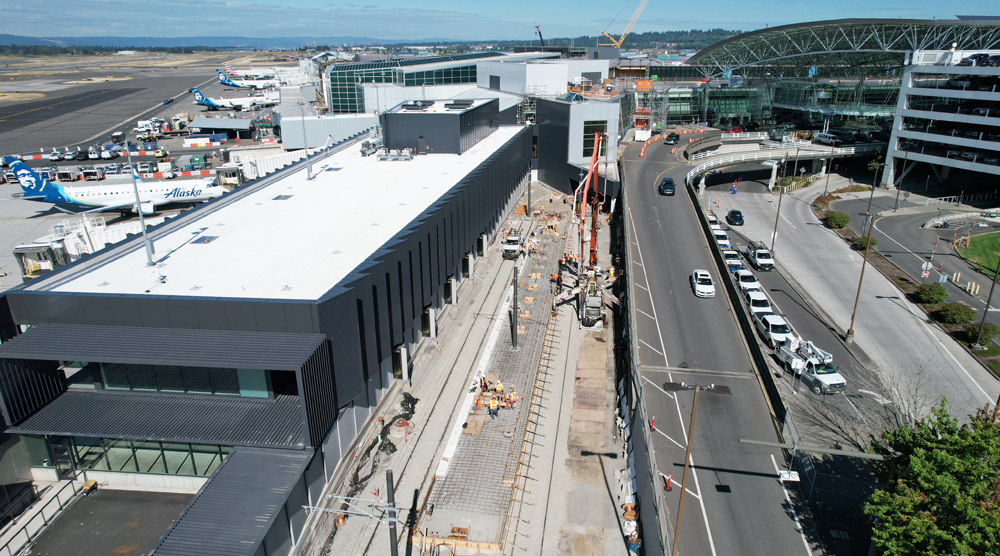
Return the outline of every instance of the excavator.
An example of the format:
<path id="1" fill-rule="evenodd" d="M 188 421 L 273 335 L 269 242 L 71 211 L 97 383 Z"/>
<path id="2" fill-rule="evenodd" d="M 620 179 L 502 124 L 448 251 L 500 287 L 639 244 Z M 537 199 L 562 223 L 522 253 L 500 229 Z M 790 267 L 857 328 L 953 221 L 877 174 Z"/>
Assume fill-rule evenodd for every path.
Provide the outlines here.
<path id="1" fill-rule="evenodd" d="M 622 44 L 631 31 L 643 11 L 648 3 L 649 0 L 641 0 L 641 1 L 625 27 L 623 32 L 620 38 L 616 38 L 605 31 L 601 33 L 610 40 L 610 43 L 599 43 L 599 46 L 612 46 L 620 49 Z"/>

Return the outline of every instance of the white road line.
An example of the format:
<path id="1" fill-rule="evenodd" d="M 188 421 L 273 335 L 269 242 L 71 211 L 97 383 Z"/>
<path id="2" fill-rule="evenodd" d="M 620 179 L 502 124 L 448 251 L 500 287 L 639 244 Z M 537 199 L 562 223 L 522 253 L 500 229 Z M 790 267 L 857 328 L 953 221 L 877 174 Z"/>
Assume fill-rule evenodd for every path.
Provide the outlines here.
<path id="1" fill-rule="evenodd" d="M 657 428 L 653 428 L 654 431 L 659 433 L 669 440 L 677 446 L 682 449 L 687 449 L 682 445 L 678 442 L 669 436 L 667 435 Z"/>
<path id="2" fill-rule="evenodd" d="M 647 377 L 643 376 L 642 379 L 663 393 L 663 394 L 672 399 L 675 399 L 675 396 L 671 393 L 669 393 L 664 390 L 658 385 L 647 378 Z"/>
<path id="3" fill-rule="evenodd" d="M 634 283 L 635 286 L 640 288 L 648 292 L 649 290 L 648 288 L 637 283 Z"/>
<path id="4" fill-rule="evenodd" d="M 712 556 L 717 556 L 707 512 L 701 494 L 700 485 L 692 454 L 689 459 L 692 474 L 694 478 L 697 492 L 697 496 L 701 510 L 711 551 Z M 656 318 L 655 304 L 650 294 L 650 300 L 652 312 L 654 316 L 654 320 L 662 349 L 665 354 L 665 346 L 659 324 Z M 686 429 L 682 415 L 680 410 L 678 398 L 674 396 L 675 405 L 683 436 L 687 436 Z M 628 208 L 629 219 L 633 230 L 637 230 L 632 215 L 631 209 Z M 638 242 L 638 237 L 636 233 L 635 243 L 639 257 L 642 260 L 641 248 Z M 649 284 L 648 276 L 643 266 L 644 277 L 647 284 Z M 666 356 L 667 355 L 663 355 L 666 367 L 670 366 Z M 672 381 L 672 374 L 668 374 L 668 378 Z M 678 530 L 673 532 L 675 535 L 679 534 Z"/>
<path id="5" fill-rule="evenodd" d="M 659 351 L 654 348 L 649 344 L 640 338 L 638 341 L 653 351 L 662 356 L 664 355 L 663 353 Z"/>
<path id="6" fill-rule="evenodd" d="M 637 308 L 636 307 L 636 311 L 650 318 L 655 318 L 653 316 L 649 314 Z"/>
<path id="7" fill-rule="evenodd" d="M 799 533 L 807 552 L 810 556 L 813 554 L 803 529 L 786 488 L 783 482 L 779 480 L 789 509 L 797 525 Z M 776 474 L 780 475 L 780 471 L 777 465 L 773 454 L 770 455 Z"/>

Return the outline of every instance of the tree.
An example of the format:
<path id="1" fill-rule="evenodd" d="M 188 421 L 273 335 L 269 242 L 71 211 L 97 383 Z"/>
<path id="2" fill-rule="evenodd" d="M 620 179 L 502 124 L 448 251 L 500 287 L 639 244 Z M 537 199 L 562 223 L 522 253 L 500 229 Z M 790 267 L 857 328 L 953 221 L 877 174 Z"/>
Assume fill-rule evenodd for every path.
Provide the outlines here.
<path id="1" fill-rule="evenodd" d="M 971 416 L 968 424 L 959 426 L 958 420 L 949 414 L 942 399 L 940 407 L 912 425 L 884 430 L 879 437 L 872 436 L 872 450 L 894 458 L 894 462 L 880 461 L 873 470 L 886 488 L 873 492 L 865 506 L 865 513 L 874 519 L 873 541 L 885 556 L 908 556 L 917 555 L 1000 556 L 1000 416 L 996 408 L 984 407 Z"/>
<path id="2" fill-rule="evenodd" d="M 914 294 L 917 301 L 922 304 L 934 304 L 944 302 L 947 298 L 947 290 L 940 284 L 923 284 L 916 287 Z"/>

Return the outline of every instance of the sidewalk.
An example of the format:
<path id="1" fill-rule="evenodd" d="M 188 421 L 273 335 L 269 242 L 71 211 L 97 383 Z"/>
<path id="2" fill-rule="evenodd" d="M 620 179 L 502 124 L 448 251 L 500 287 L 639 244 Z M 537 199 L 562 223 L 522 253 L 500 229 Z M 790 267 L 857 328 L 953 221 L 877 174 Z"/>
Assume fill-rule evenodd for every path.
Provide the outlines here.
<path id="1" fill-rule="evenodd" d="M 867 268 L 855 323 L 855 343 L 872 361 L 883 381 L 882 392 L 867 393 L 892 398 L 897 410 L 922 416 L 945 395 L 950 410 L 961 418 L 997 398 L 1000 385 L 979 363 L 939 329 L 927 322 L 924 314 L 874 268 Z M 863 258 L 816 218 L 810 208 L 811 200 L 824 191 L 824 179 L 808 187 L 791 193 L 783 197 L 774 255 L 781 270 L 793 278 L 824 311 L 843 335 L 849 327 Z M 717 212 L 724 215 L 731 207 L 742 210 L 747 220 L 742 233 L 752 238 L 770 240 L 775 221 L 778 196 L 764 193 L 742 193 L 733 196 L 727 191 L 708 191 L 705 196 L 719 201 Z M 835 175 L 830 178 L 830 191 L 847 186 L 848 180 Z M 876 190 L 876 196 L 890 195 Z"/>

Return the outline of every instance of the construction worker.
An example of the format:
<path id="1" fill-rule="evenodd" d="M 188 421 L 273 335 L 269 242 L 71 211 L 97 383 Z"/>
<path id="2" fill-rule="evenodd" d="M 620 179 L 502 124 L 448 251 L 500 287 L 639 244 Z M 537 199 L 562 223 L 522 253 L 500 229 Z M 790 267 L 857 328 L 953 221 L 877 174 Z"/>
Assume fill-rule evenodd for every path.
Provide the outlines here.
<path id="1" fill-rule="evenodd" d="M 509 405 L 512 409 L 516 403 L 517 397 L 516 391 L 512 390 L 510 395 L 509 398 L 510 402 Z"/>
<path id="2" fill-rule="evenodd" d="M 489 408 L 489 413 L 491 417 L 491 420 L 495 418 L 498 414 L 498 404 L 496 396 L 491 396 Z"/>
<path id="3" fill-rule="evenodd" d="M 561 293 L 563 288 L 563 278 L 561 274 L 560 273 L 557 277 L 556 281 L 557 287 L 557 293 Z"/>
<path id="4" fill-rule="evenodd" d="M 495 386 L 495 390 L 498 394 L 502 394 L 503 392 L 503 385 L 499 378 L 498 379 Z"/>
<path id="5" fill-rule="evenodd" d="M 551 276 L 550 285 L 550 291 L 555 291 L 557 282 L 558 282 L 559 274 L 555 273 L 554 272 Z"/>

